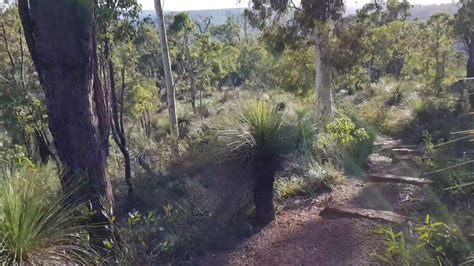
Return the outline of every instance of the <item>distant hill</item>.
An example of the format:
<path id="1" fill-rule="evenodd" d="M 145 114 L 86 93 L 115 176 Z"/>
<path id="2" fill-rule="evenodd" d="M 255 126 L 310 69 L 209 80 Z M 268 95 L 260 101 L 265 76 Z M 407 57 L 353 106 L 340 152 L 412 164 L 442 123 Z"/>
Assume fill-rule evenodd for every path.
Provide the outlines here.
<path id="1" fill-rule="evenodd" d="M 412 18 L 417 18 L 420 20 L 426 20 L 431 16 L 436 13 L 446 13 L 450 15 L 455 15 L 458 9 L 457 5 L 450 3 L 452 4 L 424 5 L 415 5 L 411 10 Z"/>
<path id="2" fill-rule="evenodd" d="M 212 22 L 215 24 L 224 24 L 228 16 L 234 16 L 239 17 L 243 15 L 244 9 L 242 8 L 233 8 L 231 9 L 222 9 L 208 10 L 204 10 L 188 11 L 188 13 L 193 20 L 201 16 L 208 16 L 212 17 Z M 156 18 L 155 11 L 153 10 L 145 10 L 142 12 L 142 16 L 145 17 L 151 16 L 152 18 Z M 175 14 L 181 12 L 175 12 L 165 11 L 165 16 Z"/>
<path id="3" fill-rule="evenodd" d="M 432 5 L 416 5 L 411 9 L 412 19 L 427 20 L 432 14 L 443 12 L 448 14 L 453 15 L 457 12 L 458 7 L 454 4 L 436 4 Z M 243 15 L 244 8 L 233 8 L 231 9 L 202 10 L 188 12 L 192 19 L 195 19 L 201 16 L 211 16 L 214 24 L 221 24 L 225 23 L 227 16 L 235 16 L 239 17 Z M 143 18 L 144 17 L 152 16 L 150 17 L 155 18 L 155 10 L 144 10 L 142 14 Z M 353 7 L 349 6 L 346 11 L 347 14 L 354 14 L 356 9 Z M 164 14 L 169 15 L 175 14 L 180 12 L 169 12 L 169 11 Z"/>

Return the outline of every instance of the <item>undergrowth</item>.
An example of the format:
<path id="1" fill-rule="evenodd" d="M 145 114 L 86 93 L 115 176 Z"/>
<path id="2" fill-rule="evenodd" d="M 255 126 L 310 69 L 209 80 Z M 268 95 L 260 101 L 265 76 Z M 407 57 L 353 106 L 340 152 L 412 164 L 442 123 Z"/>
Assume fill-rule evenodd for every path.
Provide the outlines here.
<path id="1" fill-rule="evenodd" d="M 458 228 L 448 225 L 443 222 L 434 220 L 430 215 L 426 215 L 425 220 L 423 224 L 415 227 L 413 235 L 408 234 L 404 231 L 397 231 L 391 227 L 380 227 L 373 232 L 380 235 L 384 238 L 384 248 L 376 254 L 377 258 L 390 265 L 470 265 L 473 261 L 470 252 L 470 246 L 463 238 Z"/>
<path id="2" fill-rule="evenodd" d="M 66 264 L 94 264 L 97 255 L 88 244 L 86 228 L 80 225 L 81 216 L 80 207 L 71 206 L 67 204 L 67 196 L 61 196 L 58 190 L 56 169 L 50 165 L 42 167 L 34 167 L 6 168 L 1 172 L 0 185 L 0 263 L 6 265 L 27 265 Z"/>

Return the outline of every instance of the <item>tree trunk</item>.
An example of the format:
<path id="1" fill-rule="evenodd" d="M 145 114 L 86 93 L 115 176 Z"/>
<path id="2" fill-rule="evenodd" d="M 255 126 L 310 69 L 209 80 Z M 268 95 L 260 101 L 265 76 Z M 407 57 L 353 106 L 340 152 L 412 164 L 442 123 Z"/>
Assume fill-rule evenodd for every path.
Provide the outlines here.
<path id="1" fill-rule="evenodd" d="M 54 158 L 53 154 L 50 149 L 49 144 L 47 137 L 41 130 L 35 129 L 33 136 L 34 138 L 34 146 L 33 144 L 34 152 L 34 156 L 33 156 L 37 162 L 41 162 L 42 164 L 46 164 L 48 161 L 50 157 Z"/>
<path id="2" fill-rule="evenodd" d="M 325 26 L 318 23 L 315 27 L 314 31 L 315 45 L 315 81 L 316 103 L 316 110 L 318 115 L 322 117 L 332 117 L 333 115 L 332 93 L 329 84 L 329 66 L 327 62 L 328 57 L 329 41 L 329 31 L 325 27 Z"/>
<path id="3" fill-rule="evenodd" d="M 170 130 L 172 137 L 177 140 L 179 135 L 177 123 L 175 92 L 170 61 L 168 45 L 164 20 L 161 2 L 161 0 L 155 0 L 154 2 L 155 6 L 161 43 L 162 51 L 163 66 L 165 75 L 165 80 L 167 92 L 167 101 L 169 113 L 170 123 Z"/>
<path id="4" fill-rule="evenodd" d="M 468 56 L 469 56 L 467 64 L 467 78 L 474 78 L 474 40 L 471 40 L 471 41 L 468 46 Z M 471 85 L 474 83 L 472 80 L 471 82 L 467 81 L 467 84 L 469 84 L 468 88 L 469 97 L 469 101 L 471 108 L 471 110 L 474 110 L 474 85 Z"/>
<path id="5" fill-rule="evenodd" d="M 273 185 L 275 177 L 275 167 L 273 167 L 269 164 L 264 164 L 256 170 L 257 180 L 255 184 L 254 193 L 254 201 L 256 212 L 256 223 L 259 225 L 266 225 L 275 219 L 275 214 L 273 202 Z"/>
<path id="6" fill-rule="evenodd" d="M 196 90 L 194 74 L 194 69 L 191 64 L 190 73 L 190 78 L 191 96 L 191 100 L 193 112 L 196 113 Z"/>
<path id="7" fill-rule="evenodd" d="M 124 130 L 123 125 L 123 120 L 122 111 L 123 100 L 119 103 L 117 97 L 115 76 L 115 67 L 111 57 L 110 45 L 110 41 L 106 38 L 104 42 L 104 55 L 108 63 L 109 74 L 110 82 L 111 102 L 112 110 L 112 132 L 114 141 L 119 148 L 122 154 L 124 159 L 125 179 L 128 189 L 128 195 L 130 196 L 133 191 L 133 185 L 131 181 L 131 166 L 130 157 L 127 146 L 127 141 Z M 122 94 L 124 93 L 125 87 L 125 73 L 124 67 L 121 72 L 122 88 Z"/>
<path id="8" fill-rule="evenodd" d="M 61 179 L 64 191 L 70 196 L 70 200 L 76 203 L 89 203 L 94 213 L 89 222 L 94 223 L 111 224 L 105 213 L 112 209 L 114 203 L 111 184 L 107 175 L 108 137 L 107 122 L 103 120 L 106 111 L 105 100 L 98 96 L 103 96 L 103 92 L 98 83 L 94 83 L 94 53 L 96 48 L 94 44 L 94 6 L 92 1 L 68 1 L 46 0 L 38 1 L 18 0 L 19 10 L 28 46 L 42 85 L 45 91 L 45 98 L 48 111 L 49 124 L 59 158 L 64 169 Z M 110 231 L 104 227 L 95 227 L 91 232 L 91 238 L 101 244 L 101 239 L 110 237 Z"/>
<path id="9" fill-rule="evenodd" d="M 189 47 L 189 40 L 188 36 L 184 36 L 184 44 L 186 51 L 186 55 L 187 67 L 189 79 L 190 88 L 191 96 L 191 101 L 193 113 L 196 114 L 196 89 L 195 85 L 194 68 L 193 64 Z"/>
<path id="10" fill-rule="evenodd" d="M 470 78 L 474 78 L 474 39 L 470 44 L 468 48 L 469 52 L 468 53 L 469 56 L 467 66 L 467 77 Z"/>

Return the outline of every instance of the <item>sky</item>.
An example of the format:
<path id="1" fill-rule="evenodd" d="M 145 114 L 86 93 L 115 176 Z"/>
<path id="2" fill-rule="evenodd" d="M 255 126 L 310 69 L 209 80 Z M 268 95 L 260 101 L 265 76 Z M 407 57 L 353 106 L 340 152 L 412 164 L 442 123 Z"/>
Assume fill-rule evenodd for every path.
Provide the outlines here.
<path id="1" fill-rule="evenodd" d="M 246 7 L 248 6 L 248 0 L 240 0 L 240 4 L 238 0 L 162 0 L 162 3 L 164 3 L 164 9 L 170 11 L 182 11 L 195 10 L 216 9 Z M 431 4 L 450 3 L 454 0 L 411 0 L 410 3 L 415 4 Z M 346 0 L 346 5 L 352 8 L 359 7 L 371 0 Z M 154 0 L 138 0 L 142 5 L 144 10 L 154 10 Z"/>

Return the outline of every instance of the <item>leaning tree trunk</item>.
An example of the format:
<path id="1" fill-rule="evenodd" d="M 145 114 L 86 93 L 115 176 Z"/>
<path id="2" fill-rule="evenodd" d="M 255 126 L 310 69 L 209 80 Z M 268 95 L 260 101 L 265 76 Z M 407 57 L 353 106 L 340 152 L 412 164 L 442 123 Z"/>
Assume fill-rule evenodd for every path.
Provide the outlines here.
<path id="1" fill-rule="evenodd" d="M 128 195 L 131 196 L 133 192 L 133 188 L 131 172 L 131 161 L 130 156 L 127 145 L 127 141 L 123 124 L 123 117 L 122 113 L 123 109 L 123 96 L 120 102 L 117 97 L 115 67 L 111 57 L 110 40 L 106 38 L 104 42 L 104 55 L 108 63 L 109 76 L 110 80 L 110 86 L 112 117 L 111 128 L 112 126 L 112 134 L 114 141 L 118 147 L 122 154 L 124 159 L 124 167 L 125 181 L 127 185 L 128 189 Z M 121 73 L 122 88 L 121 95 L 125 94 L 124 93 L 125 87 L 125 70 L 123 67 Z"/>
<path id="2" fill-rule="evenodd" d="M 165 77 L 165 81 L 167 92 L 167 101 L 169 113 L 170 121 L 170 130 L 172 137 L 177 139 L 179 135 L 178 129 L 178 125 L 176 111 L 176 101 L 175 92 L 170 61 L 168 45 L 164 20 L 161 2 L 161 0 L 156 0 L 154 1 L 157 18 L 160 37 L 161 42 L 162 52 L 163 65 Z"/>
<path id="3" fill-rule="evenodd" d="M 316 109 L 318 116 L 325 117 L 329 117 L 333 116 L 332 93 L 329 84 L 329 65 L 327 61 L 328 57 L 329 43 L 329 32 L 323 24 L 317 23 L 314 30 L 315 46 L 315 81 L 316 103 Z"/>
<path id="4" fill-rule="evenodd" d="M 273 186 L 275 178 L 276 168 L 272 163 L 264 163 L 256 169 L 257 178 L 254 189 L 254 201 L 256 213 L 256 223 L 259 225 L 265 225 L 269 223 L 275 219 L 275 214 L 273 200 Z"/>
<path id="5" fill-rule="evenodd" d="M 45 98 L 48 111 L 49 124 L 60 161 L 64 168 L 61 178 L 63 188 L 74 203 L 89 203 L 95 214 L 91 217 L 89 222 L 94 223 L 111 224 L 105 213 L 113 207 L 113 197 L 111 184 L 107 174 L 108 140 L 109 133 L 104 95 L 100 83 L 94 82 L 94 53 L 96 48 L 94 44 L 94 26 L 95 21 L 93 1 L 68 1 L 46 0 L 38 1 L 18 0 L 19 10 L 28 46 L 42 85 L 45 91 Z M 104 227 L 96 227 L 91 232 L 92 238 L 100 244 L 103 238 L 110 237 L 110 232 Z"/>

